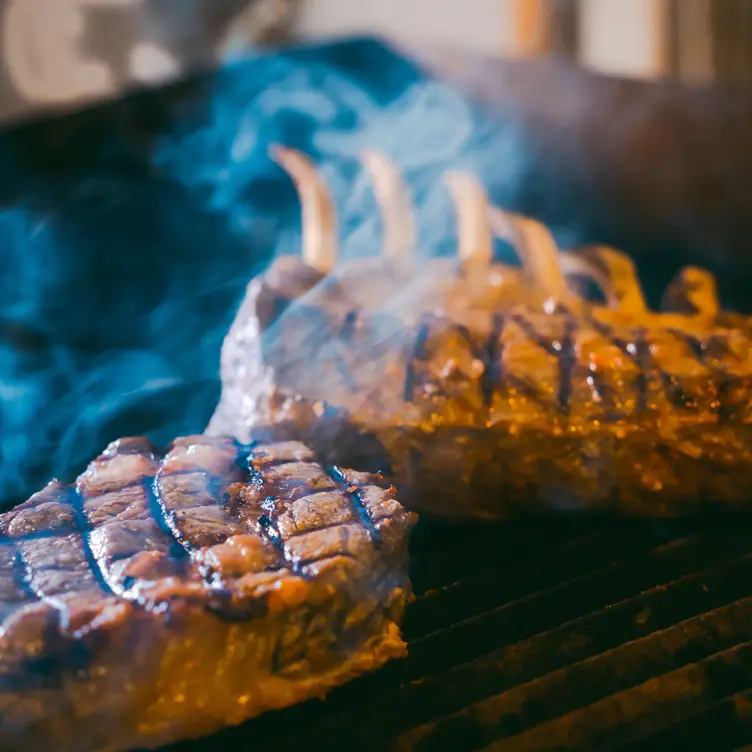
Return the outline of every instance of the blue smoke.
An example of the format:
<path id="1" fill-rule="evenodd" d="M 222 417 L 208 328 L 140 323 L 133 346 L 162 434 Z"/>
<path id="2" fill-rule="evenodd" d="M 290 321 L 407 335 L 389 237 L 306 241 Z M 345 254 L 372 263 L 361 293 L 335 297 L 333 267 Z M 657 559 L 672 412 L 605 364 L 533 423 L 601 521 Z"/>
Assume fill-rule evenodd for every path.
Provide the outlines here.
<path id="1" fill-rule="evenodd" d="M 386 150 L 407 171 L 423 213 L 424 246 L 437 253 L 447 244 L 448 197 L 434 189 L 441 169 L 467 161 L 486 174 L 506 175 L 514 191 L 513 148 L 498 150 L 498 135 L 451 90 L 429 81 L 414 67 L 376 42 L 358 41 L 306 48 L 258 57 L 164 92 L 150 92 L 81 113 L 16 128 L 0 134 L 0 243 L 4 260 L 0 273 L 0 498 L 5 506 L 31 494 L 51 477 L 71 478 L 110 441 L 122 435 L 145 434 L 158 443 L 203 430 L 219 396 L 218 366 L 220 346 L 249 278 L 277 252 L 294 251 L 299 239 L 299 206 L 292 184 L 267 157 L 268 144 L 281 141 L 317 156 L 343 208 L 342 223 L 352 252 L 373 252 L 378 248 L 372 198 L 354 157 L 365 144 Z M 497 159 L 489 159 L 495 138 Z"/>

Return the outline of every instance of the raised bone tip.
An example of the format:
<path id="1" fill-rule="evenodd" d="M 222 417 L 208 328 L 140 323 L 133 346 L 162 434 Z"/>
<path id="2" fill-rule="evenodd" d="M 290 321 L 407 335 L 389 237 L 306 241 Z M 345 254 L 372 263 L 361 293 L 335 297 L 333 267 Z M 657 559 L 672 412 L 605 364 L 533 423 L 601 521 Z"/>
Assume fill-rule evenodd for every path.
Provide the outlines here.
<path id="1" fill-rule="evenodd" d="M 383 250 L 384 256 L 399 266 L 409 266 L 412 260 L 416 234 L 415 230 L 414 209 L 410 195 L 395 164 L 385 154 L 369 149 L 361 151 L 361 162 L 370 175 L 376 199 L 382 212 L 384 233 Z"/>
<path id="2" fill-rule="evenodd" d="M 456 209 L 458 225 L 459 246 L 458 253 L 461 260 L 479 262 L 490 264 L 493 260 L 493 237 L 489 216 L 489 203 L 485 189 L 478 179 L 471 173 L 462 171 L 449 171 L 444 174 L 444 181 L 450 193 Z"/>
<path id="3" fill-rule="evenodd" d="M 272 143 L 269 148 L 270 157 L 280 165 L 288 174 L 297 188 L 301 204 L 302 220 L 302 252 L 303 260 L 314 269 L 324 274 L 331 272 L 336 264 L 338 245 L 336 211 L 327 187 L 318 172 L 314 163 L 309 157 L 298 150 Z"/>

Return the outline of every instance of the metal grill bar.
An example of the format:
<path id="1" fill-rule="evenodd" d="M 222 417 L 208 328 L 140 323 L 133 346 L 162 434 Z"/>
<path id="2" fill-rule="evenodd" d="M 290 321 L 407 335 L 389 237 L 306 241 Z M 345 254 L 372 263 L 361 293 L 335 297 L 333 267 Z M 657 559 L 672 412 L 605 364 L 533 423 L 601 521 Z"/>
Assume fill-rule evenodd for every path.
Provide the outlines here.
<path id="1" fill-rule="evenodd" d="M 663 752 L 667 749 L 693 749 L 700 745 L 710 749 L 717 748 L 718 741 L 721 740 L 721 748 L 732 749 L 735 744 L 743 744 L 752 737 L 752 690 L 746 690 L 711 705 L 703 711 L 695 715 L 667 725 L 649 737 L 638 736 L 630 741 L 611 749 L 623 752 L 630 750 L 652 752 Z M 738 749 L 737 752 L 752 752 L 752 744 Z"/>
<path id="2" fill-rule="evenodd" d="M 731 751 L 752 739 L 752 631 L 752 531 L 747 524 L 667 523 L 574 524 L 563 520 L 558 525 L 540 521 L 495 528 L 418 527 L 413 540 L 413 574 L 417 597 L 405 623 L 411 651 L 408 659 L 332 692 L 329 699 L 275 713 L 193 745 L 179 745 L 180 751 L 217 748 L 244 749 L 252 738 L 255 749 L 274 751 L 313 741 L 329 749 L 395 750 L 472 749 L 536 750 L 555 749 L 695 749 L 699 733 L 714 733 L 714 749 Z"/>
<path id="3" fill-rule="evenodd" d="M 601 750 L 605 745 L 617 742 L 627 728 L 639 733 L 647 733 L 668 719 L 677 722 L 687 715 L 706 710 L 709 701 L 714 700 L 713 677 L 722 672 L 725 684 L 739 690 L 752 683 L 752 642 L 712 656 L 702 661 L 647 681 L 639 685 L 609 696 L 582 709 L 540 725 L 527 732 L 488 746 L 489 750 L 503 749 L 507 752 L 523 750 L 583 749 L 587 747 Z"/>
<path id="4" fill-rule="evenodd" d="M 666 602 L 661 602 L 661 588 L 655 588 L 646 595 L 627 600 L 605 613 L 597 613 L 519 643 L 509 650 L 496 651 L 467 667 L 443 677 L 444 689 L 451 688 L 453 696 L 466 698 L 482 693 L 489 698 L 467 707 L 436 724 L 423 725 L 411 731 L 403 741 L 415 744 L 429 733 L 443 733 L 444 727 L 473 726 L 473 719 L 482 718 L 482 724 L 505 736 L 546 720 L 546 708 L 553 708 L 555 712 L 569 712 L 567 705 L 596 700 L 615 685 L 624 686 L 659 674 L 661 663 L 667 664 L 695 651 L 711 651 L 715 643 L 732 645 L 747 633 L 746 625 L 752 622 L 752 600 L 748 599 L 693 618 L 645 637 L 638 636 L 652 629 L 658 629 L 672 620 L 668 613 L 674 609 L 680 614 L 699 610 L 703 601 L 702 575 L 693 575 L 675 583 Z M 717 596 L 723 598 L 735 590 L 733 583 L 738 572 L 732 568 L 725 583 L 719 582 Z M 510 690 L 499 695 L 487 696 L 505 689 Z"/>

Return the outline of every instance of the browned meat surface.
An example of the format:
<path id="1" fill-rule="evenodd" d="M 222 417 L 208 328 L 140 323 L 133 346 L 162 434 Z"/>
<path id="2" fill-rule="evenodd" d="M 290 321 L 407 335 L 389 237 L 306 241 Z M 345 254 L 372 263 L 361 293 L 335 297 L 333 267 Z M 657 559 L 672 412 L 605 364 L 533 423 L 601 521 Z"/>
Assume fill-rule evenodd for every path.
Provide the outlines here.
<path id="1" fill-rule="evenodd" d="M 715 329 L 692 332 L 647 329 L 615 320 L 535 313 L 521 308 L 477 318 L 472 329 L 443 316 L 428 316 L 414 324 L 362 311 L 350 316 L 326 307 L 297 305 L 275 323 L 273 338 L 244 339 L 235 332 L 228 337 L 223 399 L 208 430 L 230 432 L 244 440 L 270 425 L 275 436 L 299 436 L 335 460 L 392 473 L 404 501 L 443 515 L 491 517 L 546 508 L 622 509 L 639 514 L 668 515 L 697 509 L 703 501 L 739 502 L 748 497 L 748 479 L 752 466 L 752 431 L 749 406 L 752 387 L 752 346 L 748 337 L 737 330 Z"/>
<path id="2" fill-rule="evenodd" d="M 336 254 L 319 246 L 333 243 L 329 208 L 317 222 L 304 216 L 303 259 L 281 258 L 251 284 L 224 346 L 222 360 L 223 396 L 207 432 L 239 437 L 300 438 L 332 461 L 392 475 L 404 503 L 441 515 L 491 518 L 550 509 L 618 510 L 647 515 L 674 515 L 705 508 L 706 504 L 736 505 L 749 497 L 747 480 L 752 469 L 752 342 L 748 320 L 720 309 L 713 276 L 697 268 L 685 268 L 666 292 L 660 313 L 648 309 L 632 263 L 624 254 L 603 247 L 560 252 L 544 226 L 491 207 L 473 177 L 454 173 L 449 182 L 456 199 L 460 229 L 458 259 L 428 261 L 412 269 L 389 256 L 338 265 L 326 271 Z M 323 190 L 307 162 L 282 151 L 304 199 L 312 190 L 321 204 Z M 489 245 L 493 228 L 517 247 L 523 268 L 511 268 L 493 261 Z M 588 278 L 600 286 L 606 302 L 598 303 L 573 290 L 573 277 Z M 387 227 L 395 221 L 393 208 L 384 214 Z"/>
<path id="3" fill-rule="evenodd" d="M 324 694 L 331 688 L 406 653 L 398 625 L 410 591 L 406 555 L 407 535 L 415 520 L 388 491 L 372 485 L 370 477 L 318 464 L 310 450 L 296 442 L 244 447 L 229 439 L 196 437 L 175 440 L 167 454 L 160 454 L 142 438 L 124 439 L 112 444 L 70 488 L 54 482 L 21 506 L 0 516 L 0 750 L 115 750 L 155 746 L 177 739 L 198 736 L 258 714 Z"/>

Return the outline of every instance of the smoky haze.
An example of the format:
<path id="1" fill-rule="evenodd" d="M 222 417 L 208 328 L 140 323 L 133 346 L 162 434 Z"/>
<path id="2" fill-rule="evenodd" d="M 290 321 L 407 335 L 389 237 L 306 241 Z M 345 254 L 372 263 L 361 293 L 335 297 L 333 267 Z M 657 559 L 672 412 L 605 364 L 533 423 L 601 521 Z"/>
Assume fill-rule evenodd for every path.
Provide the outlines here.
<path id="1" fill-rule="evenodd" d="M 359 41 L 266 56 L 239 63 L 196 86 L 192 98 L 148 94 L 113 109 L 87 112 L 66 129 L 54 122 L 30 132 L 16 131 L 0 136 L 0 163 L 6 166 L 1 186 L 0 236 L 7 261 L 3 268 L 0 351 L 0 497 L 6 505 L 29 495 L 53 476 L 69 479 L 116 437 L 143 433 L 159 443 L 203 430 L 219 398 L 219 350 L 250 278 L 277 254 L 300 252 L 300 207 L 290 179 L 268 157 L 268 145 L 281 142 L 313 156 L 338 203 L 341 259 L 380 253 L 381 223 L 370 182 L 357 158 L 364 147 L 382 151 L 398 165 L 413 195 L 419 232 L 416 251 L 425 256 L 453 254 L 456 243 L 454 213 L 440 176 L 447 169 L 471 169 L 482 178 L 498 201 L 513 200 L 530 165 L 517 127 L 486 119 L 451 88 L 430 80 L 379 44 Z M 403 289 L 393 300 L 409 300 L 411 292 Z M 38 137 L 48 139 L 37 156 Z"/>

